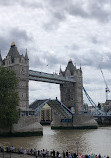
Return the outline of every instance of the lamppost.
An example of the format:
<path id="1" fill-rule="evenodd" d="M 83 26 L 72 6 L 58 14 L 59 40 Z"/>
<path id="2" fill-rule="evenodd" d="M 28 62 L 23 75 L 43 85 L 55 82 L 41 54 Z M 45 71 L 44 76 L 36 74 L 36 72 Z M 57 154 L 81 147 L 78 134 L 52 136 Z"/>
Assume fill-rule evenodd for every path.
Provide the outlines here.
<path id="1" fill-rule="evenodd" d="M 4 148 L 3 150 L 3 158 L 4 158 Z"/>
<path id="2" fill-rule="evenodd" d="M 10 158 L 11 158 L 11 149 L 10 151 Z"/>
<path id="3" fill-rule="evenodd" d="M 78 157 L 78 146 L 79 142 L 76 142 L 77 151 L 76 155 L 77 154 Z"/>

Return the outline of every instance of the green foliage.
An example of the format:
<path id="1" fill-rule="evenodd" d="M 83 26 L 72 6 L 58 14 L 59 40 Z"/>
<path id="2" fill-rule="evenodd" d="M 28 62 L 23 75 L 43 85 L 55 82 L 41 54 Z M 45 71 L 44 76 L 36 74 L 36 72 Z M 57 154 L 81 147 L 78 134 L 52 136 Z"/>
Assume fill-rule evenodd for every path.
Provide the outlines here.
<path id="1" fill-rule="evenodd" d="M 2 67 L 0 67 L 0 127 L 5 128 L 10 128 L 11 130 L 13 123 L 17 123 L 17 122 L 19 118 L 19 110 L 17 110 L 18 103 L 19 97 L 18 99 L 17 86 L 18 80 L 17 82 L 16 74 L 11 69 L 7 69 Z"/>

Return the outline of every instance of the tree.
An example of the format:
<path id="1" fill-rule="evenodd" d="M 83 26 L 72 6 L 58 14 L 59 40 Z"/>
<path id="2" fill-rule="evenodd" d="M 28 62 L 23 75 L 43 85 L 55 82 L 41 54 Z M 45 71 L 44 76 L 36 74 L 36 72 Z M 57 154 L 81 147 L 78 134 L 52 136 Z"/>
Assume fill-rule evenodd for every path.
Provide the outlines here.
<path id="1" fill-rule="evenodd" d="M 17 110 L 18 103 L 19 99 L 17 89 L 17 85 L 18 83 L 16 75 L 14 71 L 13 70 L 2 67 L 0 67 L 0 128 L 9 128 L 11 133 L 12 126 L 13 124 L 18 122 L 19 116 L 19 110 Z"/>

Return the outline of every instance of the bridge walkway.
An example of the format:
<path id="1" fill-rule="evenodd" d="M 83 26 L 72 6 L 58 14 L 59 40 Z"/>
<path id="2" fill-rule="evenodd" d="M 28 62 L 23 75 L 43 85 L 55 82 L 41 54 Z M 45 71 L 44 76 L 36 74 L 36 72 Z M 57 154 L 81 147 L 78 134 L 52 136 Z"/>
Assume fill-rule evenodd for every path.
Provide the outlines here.
<path id="1" fill-rule="evenodd" d="M 61 117 L 62 116 L 65 118 L 72 118 L 72 113 L 63 103 L 56 99 L 57 100 L 50 100 L 48 103 L 49 106 L 53 108 L 52 109 L 56 110 L 60 115 L 61 113 Z"/>
<path id="2" fill-rule="evenodd" d="M 68 118 L 66 119 L 71 119 L 73 114 L 70 110 L 71 109 L 69 109 L 61 102 L 57 99 L 53 100 L 49 99 L 45 99 L 47 100 L 44 100 L 44 102 L 42 102 L 39 106 L 34 109 L 35 111 L 35 115 L 38 115 L 41 110 L 43 107 L 44 106 L 47 104 L 59 114 L 57 115 L 61 115 L 64 119 Z M 35 102 L 33 105 L 32 103 L 29 107 L 31 108 L 35 106 Z"/>

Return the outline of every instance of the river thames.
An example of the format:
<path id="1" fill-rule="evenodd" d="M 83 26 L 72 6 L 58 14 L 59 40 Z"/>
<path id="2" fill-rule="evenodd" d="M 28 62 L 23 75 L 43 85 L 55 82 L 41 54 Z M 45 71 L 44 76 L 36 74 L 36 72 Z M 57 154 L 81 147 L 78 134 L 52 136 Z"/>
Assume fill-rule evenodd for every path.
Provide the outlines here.
<path id="1" fill-rule="evenodd" d="M 63 149 L 65 152 L 66 150 L 75 152 L 77 151 L 77 147 L 76 142 L 79 142 L 78 147 L 78 149 L 79 153 L 84 154 L 90 154 L 94 153 L 97 154 L 101 153 L 102 156 L 107 155 L 111 156 L 111 127 L 99 127 L 98 129 L 88 130 L 51 130 L 50 126 L 44 126 L 43 129 L 43 136 L 25 137 L 18 137 L 4 138 L 0 138 L 0 145 L 5 145 L 3 146 L 9 145 L 7 146 L 12 146 L 12 145 L 18 148 L 21 147 L 27 149 L 35 148 L 40 150 L 44 148 L 45 149 L 49 150 L 53 149 L 62 153 Z"/>

